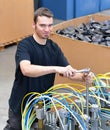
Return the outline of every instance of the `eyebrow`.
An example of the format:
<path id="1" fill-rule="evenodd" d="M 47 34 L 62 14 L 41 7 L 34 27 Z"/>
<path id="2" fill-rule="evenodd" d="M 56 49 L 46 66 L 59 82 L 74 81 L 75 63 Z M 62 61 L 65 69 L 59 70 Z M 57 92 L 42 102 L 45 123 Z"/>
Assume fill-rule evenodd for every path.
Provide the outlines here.
<path id="1" fill-rule="evenodd" d="M 54 24 L 38 24 L 40 25 L 51 26 Z"/>

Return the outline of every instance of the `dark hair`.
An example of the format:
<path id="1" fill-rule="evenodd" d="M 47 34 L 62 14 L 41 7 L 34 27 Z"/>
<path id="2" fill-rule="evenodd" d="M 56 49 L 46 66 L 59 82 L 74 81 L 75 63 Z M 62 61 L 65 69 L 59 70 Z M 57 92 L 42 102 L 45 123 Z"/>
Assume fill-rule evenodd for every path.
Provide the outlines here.
<path id="1" fill-rule="evenodd" d="M 51 18 L 49 17 L 53 17 L 53 13 L 47 8 L 43 7 L 39 8 L 34 12 L 34 22 L 36 23 L 38 16 L 45 16 Z"/>

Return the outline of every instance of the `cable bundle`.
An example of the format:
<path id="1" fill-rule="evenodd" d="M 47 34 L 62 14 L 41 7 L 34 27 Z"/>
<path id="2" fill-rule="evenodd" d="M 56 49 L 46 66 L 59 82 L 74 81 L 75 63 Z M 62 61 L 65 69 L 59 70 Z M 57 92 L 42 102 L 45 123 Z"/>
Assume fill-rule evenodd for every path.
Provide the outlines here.
<path id="1" fill-rule="evenodd" d="M 67 83 L 69 84 L 58 84 L 51 87 L 50 89 L 43 93 L 42 94 L 35 92 L 28 93 L 24 98 L 22 102 L 21 110 L 22 114 L 22 130 L 30 130 L 31 127 L 36 118 L 37 118 L 36 115 L 35 107 L 37 106 L 38 108 L 38 103 L 41 102 L 43 102 L 44 119 L 46 116 L 46 114 L 49 108 L 54 112 L 56 113 L 58 120 L 59 120 L 63 130 L 64 130 L 64 125 L 60 116 L 60 114 L 59 110 L 61 110 L 62 109 L 67 111 L 67 119 L 69 124 L 70 116 L 78 123 L 78 124 L 81 130 L 86 130 L 87 128 L 86 124 L 88 119 L 85 115 L 86 105 L 86 86 L 79 84 Z M 110 115 L 110 108 L 108 108 L 110 105 L 110 99 L 109 101 L 110 95 L 109 91 L 110 87 L 110 73 L 105 73 L 107 74 L 102 74 L 94 75 L 94 79 L 93 83 L 89 88 L 89 109 L 91 108 L 93 104 L 97 104 L 99 108 L 99 115 L 100 117 L 100 112 L 103 112 L 109 115 Z M 23 107 L 25 100 L 28 96 L 28 101 L 27 99 L 26 103 L 24 110 Z M 77 101 L 81 102 L 80 103 L 80 105 L 79 105 Z"/>

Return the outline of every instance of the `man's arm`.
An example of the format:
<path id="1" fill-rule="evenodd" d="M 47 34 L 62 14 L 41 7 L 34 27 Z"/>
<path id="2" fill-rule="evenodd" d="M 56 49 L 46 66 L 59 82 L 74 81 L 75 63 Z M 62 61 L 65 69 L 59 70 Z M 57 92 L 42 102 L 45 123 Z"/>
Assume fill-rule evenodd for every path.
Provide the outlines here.
<path id="1" fill-rule="evenodd" d="M 46 66 L 34 65 L 29 62 L 31 61 L 26 60 L 22 60 L 20 63 L 20 68 L 23 75 L 30 77 L 37 77 L 42 76 L 47 74 L 56 73 L 60 74 L 61 75 L 66 77 L 70 77 L 71 75 L 71 78 L 74 74 L 75 70 L 69 65 L 65 67 L 55 66 Z"/>
<path id="2" fill-rule="evenodd" d="M 55 66 L 46 66 L 34 65 L 29 62 L 31 61 L 25 60 L 24 60 L 20 62 L 20 67 L 21 71 L 23 74 L 24 75 L 30 77 L 37 77 L 42 76 L 47 74 L 56 73 L 57 73 L 62 76 L 69 78 L 73 80 L 77 80 L 82 81 L 92 82 L 93 78 L 93 74 L 92 72 L 88 73 L 82 72 L 77 72 L 79 71 L 75 69 L 69 65 L 65 67 Z"/>

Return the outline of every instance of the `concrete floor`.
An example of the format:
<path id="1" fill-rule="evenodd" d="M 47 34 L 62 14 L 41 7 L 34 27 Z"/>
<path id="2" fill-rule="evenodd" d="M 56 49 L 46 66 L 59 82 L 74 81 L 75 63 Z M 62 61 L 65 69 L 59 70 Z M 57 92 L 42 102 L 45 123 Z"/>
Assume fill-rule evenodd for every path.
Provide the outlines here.
<path id="1" fill-rule="evenodd" d="M 16 48 L 18 46 L 15 45 L 11 46 L 10 46 L 5 49 L 6 50 L 0 51 L 0 62 L 1 60 L 0 67 L 0 115 L 1 119 L 0 124 L 0 130 L 3 130 L 4 125 L 5 126 L 7 118 L 8 112 L 8 101 L 12 87 L 13 83 L 14 75 L 15 67 L 15 63 L 14 59 Z M 103 14 L 110 15 L 110 10 L 105 10 L 107 11 L 100 12 Z M 55 24 L 60 23 L 58 22 L 62 22 L 62 20 L 55 20 Z"/>
<path id="2" fill-rule="evenodd" d="M 14 77 L 14 73 L 15 65 L 14 58 L 16 47 L 17 46 L 11 46 L 5 49 L 5 50 L 0 52 L 0 61 L 1 59 L 0 68 L 0 115 L 1 119 L 0 124 L 0 130 L 2 130 L 6 122 L 7 118 L 8 110 L 7 112 L 8 108 L 8 100 L 12 86 Z"/>

